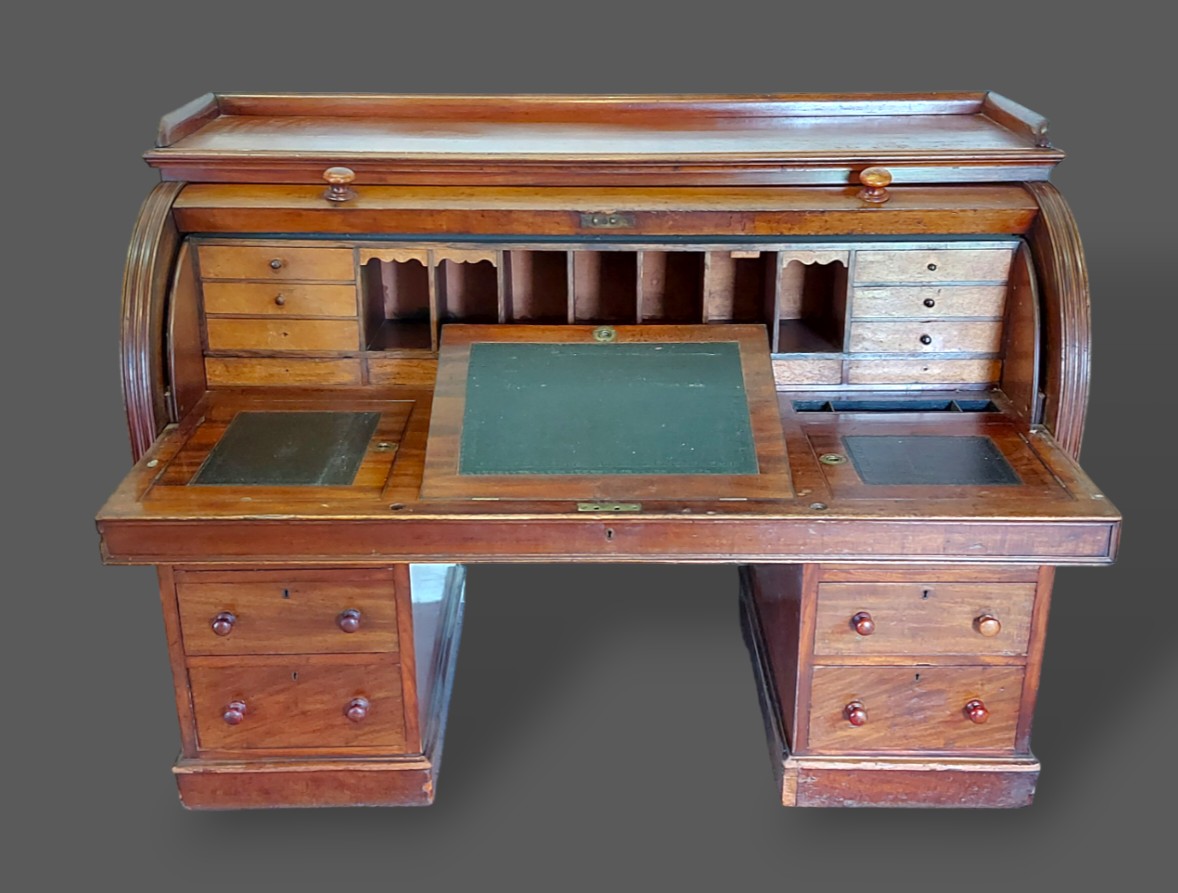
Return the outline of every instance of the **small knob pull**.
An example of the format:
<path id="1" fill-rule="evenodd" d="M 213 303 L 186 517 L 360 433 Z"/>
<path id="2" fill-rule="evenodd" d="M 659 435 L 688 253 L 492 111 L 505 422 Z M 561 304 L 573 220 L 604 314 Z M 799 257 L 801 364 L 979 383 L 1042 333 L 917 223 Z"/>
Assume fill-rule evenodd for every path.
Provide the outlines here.
<path id="1" fill-rule="evenodd" d="M 284 261 L 280 258 L 277 258 L 270 260 L 269 265 L 271 269 L 276 271 L 281 269 L 284 265 Z"/>
<path id="2" fill-rule="evenodd" d="M 1002 627 L 1000 621 L 992 615 L 988 614 L 983 614 L 975 619 L 974 626 L 977 632 L 984 637 L 993 637 L 999 634 Z"/>
<path id="3" fill-rule="evenodd" d="M 928 308 L 932 308 L 936 306 L 936 301 L 931 298 L 926 298 L 923 302 L 924 306 Z"/>
<path id="4" fill-rule="evenodd" d="M 228 636 L 232 631 L 236 622 L 236 616 L 232 613 L 227 611 L 223 611 L 216 614 L 212 619 L 210 625 L 212 630 L 216 635 L 221 637 Z"/>
<path id="5" fill-rule="evenodd" d="M 862 726 L 867 722 L 868 716 L 862 701 L 855 700 L 847 704 L 844 710 L 844 716 L 850 724 L 857 727 Z"/>
<path id="6" fill-rule="evenodd" d="M 983 724 L 989 719 L 989 712 L 981 699 L 973 699 L 966 703 L 964 709 L 969 719 L 976 724 Z"/>
<path id="7" fill-rule="evenodd" d="M 864 611 L 855 614 L 851 619 L 852 626 L 860 636 L 870 636 L 875 630 L 875 623 L 870 613 Z"/>
<path id="8" fill-rule="evenodd" d="M 242 722 L 247 712 L 247 706 L 245 702 L 241 700 L 236 700 L 229 702 L 224 711 L 222 718 L 228 725 L 236 725 Z"/>
<path id="9" fill-rule="evenodd" d="M 370 706 L 369 701 L 363 697 L 357 697 L 350 700 L 345 708 L 345 714 L 350 721 L 355 722 L 359 722 L 363 720 L 367 717 Z"/>
<path id="10" fill-rule="evenodd" d="M 347 609 L 339 614 L 337 618 L 337 623 L 340 629 L 346 633 L 355 633 L 360 627 L 362 614 L 358 609 Z"/>
<path id="11" fill-rule="evenodd" d="M 275 296 L 274 301 L 275 305 L 280 306 L 284 306 L 286 303 L 286 297 L 280 293 Z"/>
<path id="12" fill-rule="evenodd" d="M 920 343 L 927 346 L 931 344 L 933 340 L 931 336 L 927 334 L 922 334 L 919 339 Z"/>
<path id="13" fill-rule="evenodd" d="M 345 167 L 331 167 L 324 172 L 323 179 L 329 184 L 329 188 L 325 191 L 324 196 L 327 200 L 335 202 L 344 202 L 354 198 L 356 194 L 350 185 L 355 180 L 355 172 Z"/>
<path id="14" fill-rule="evenodd" d="M 863 187 L 857 195 L 860 200 L 871 203 L 885 203 L 891 198 L 886 188 L 892 181 L 892 174 L 884 167 L 869 167 L 860 172 L 858 178 Z"/>

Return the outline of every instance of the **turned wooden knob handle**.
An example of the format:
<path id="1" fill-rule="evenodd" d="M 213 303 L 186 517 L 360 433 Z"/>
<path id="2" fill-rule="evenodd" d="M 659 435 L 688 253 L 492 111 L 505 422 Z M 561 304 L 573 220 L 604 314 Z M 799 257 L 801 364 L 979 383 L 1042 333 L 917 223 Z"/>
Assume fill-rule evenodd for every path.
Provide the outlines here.
<path id="1" fill-rule="evenodd" d="M 355 180 L 355 172 L 345 167 L 331 167 L 324 172 L 323 178 L 329 185 L 329 189 L 323 194 L 328 201 L 340 202 L 348 201 L 357 195 L 350 185 Z"/>
<path id="2" fill-rule="evenodd" d="M 859 173 L 859 182 L 864 186 L 858 194 L 858 198 L 868 203 L 882 203 L 888 201 L 890 197 L 886 187 L 892 182 L 892 174 L 884 167 L 869 167 Z"/>
<path id="3" fill-rule="evenodd" d="M 973 699 L 966 703 L 964 709 L 969 719 L 976 724 L 981 724 L 986 722 L 989 717 L 989 712 L 981 699 Z"/>
<path id="4" fill-rule="evenodd" d="M 347 609 L 339 614 L 337 618 L 337 623 L 340 629 L 346 633 L 355 633 L 360 627 L 362 614 L 358 609 Z"/>
<path id="5" fill-rule="evenodd" d="M 286 303 L 286 297 L 280 293 L 275 296 L 274 301 L 275 305 L 280 306 L 284 306 Z"/>
<path id="6" fill-rule="evenodd" d="M 367 717 L 370 705 L 368 700 L 363 697 L 357 697 L 350 700 L 345 708 L 345 714 L 350 721 L 355 722 L 359 722 L 363 720 Z"/>
<path id="7" fill-rule="evenodd" d="M 235 700 L 230 702 L 225 708 L 222 717 L 225 722 L 230 725 L 236 725 L 242 722 L 247 712 L 247 704 L 242 700 Z"/>
<path id="8" fill-rule="evenodd" d="M 863 726 L 867 721 L 868 715 L 862 702 L 856 700 L 847 704 L 844 710 L 844 716 L 851 725 L 856 726 Z"/>
<path id="9" fill-rule="evenodd" d="M 284 265 L 283 259 L 279 258 L 275 258 L 269 261 L 269 265 L 271 269 L 276 271 L 281 269 Z"/>
<path id="10" fill-rule="evenodd" d="M 851 619 L 852 626 L 860 636 L 870 636 L 875 630 L 875 623 L 870 613 L 864 611 L 855 614 Z"/>
<path id="11" fill-rule="evenodd" d="M 992 615 L 988 614 L 983 614 L 975 619 L 974 624 L 976 631 L 981 635 L 985 637 L 992 637 L 998 635 L 1002 628 L 999 619 Z"/>
<path id="12" fill-rule="evenodd" d="M 228 636 L 232 631 L 236 622 L 236 616 L 232 613 L 227 611 L 223 611 L 215 614 L 210 623 L 211 629 L 216 635 L 221 637 Z"/>

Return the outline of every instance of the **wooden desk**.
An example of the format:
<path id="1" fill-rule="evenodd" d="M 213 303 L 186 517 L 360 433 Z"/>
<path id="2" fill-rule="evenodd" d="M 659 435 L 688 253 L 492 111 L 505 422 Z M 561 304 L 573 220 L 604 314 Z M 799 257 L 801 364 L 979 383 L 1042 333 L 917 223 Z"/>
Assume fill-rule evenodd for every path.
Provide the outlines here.
<path id="1" fill-rule="evenodd" d="M 98 516 L 104 559 L 158 566 L 183 745 L 176 778 L 188 807 L 431 803 L 462 616 L 463 565 L 479 562 L 705 562 L 737 565 L 745 629 L 785 805 L 1027 805 L 1039 771 L 1029 744 L 1055 566 L 1112 562 L 1121 518 L 1077 465 L 1088 387 L 1089 298 L 1080 244 L 1066 203 L 1046 179 L 1063 154 L 1049 144 L 1044 120 L 1004 98 L 983 93 L 893 96 L 583 97 L 206 96 L 165 117 L 149 160 L 165 178 L 144 203 L 129 253 L 123 308 L 124 384 L 135 466 Z M 504 401 L 507 374 L 526 374 L 520 405 L 497 426 L 471 408 L 488 390 Z M 545 362 L 471 363 L 472 351 L 490 343 L 543 350 Z M 697 381 L 653 359 L 720 344 Z M 604 389 L 666 387 L 666 405 L 646 393 L 613 418 Z M 553 449 L 525 452 L 532 421 Z M 593 404 L 591 426 L 566 409 Z M 710 402 L 723 375 L 726 402 Z"/>

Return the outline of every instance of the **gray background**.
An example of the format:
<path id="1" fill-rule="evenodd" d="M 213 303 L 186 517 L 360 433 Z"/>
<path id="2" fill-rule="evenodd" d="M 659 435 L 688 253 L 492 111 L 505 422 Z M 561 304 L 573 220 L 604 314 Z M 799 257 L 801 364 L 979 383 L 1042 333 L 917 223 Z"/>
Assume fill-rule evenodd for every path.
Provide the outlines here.
<path id="1" fill-rule="evenodd" d="M 5 873 L 22 879 L 15 889 L 60 889 L 108 879 L 129 890 L 374 888 L 448 889 L 493 883 L 524 890 L 660 887 L 706 890 L 802 884 L 808 889 L 1028 889 L 1085 880 L 1136 889 L 1171 864 L 1175 665 L 1162 507 L 1173 489 L 1169 442 L 1153 432 L 1171 413 L 1172 386 L 1162 366 L 1173 352 L 1173 147 L 1163 137 L 1172 99 L 1160 89 L 1173 75 L 1169 30 L 1133 2 L 1115 3 L 1106 14 L 1048 14 L 1032 4 L 787 5 L 549 6 L 531 8 L 325 4 L 286 3 L 262 10 L 246 4 L 48 4 L 6 12 L 4 345 L 6 371 L 4 709 Z M 1033 746 L 1045 765 L 1036 805 L 1024 811 L 787 811 L 776 805 L 752 679 L 736 623 L 734 572 L 716 567 L 475 567 L 438 801 L 432 808 L 188 814 L 178 806 L 169 769 L 178 744 L 161 622 L 151 569 L 101 567 L 91 517 L 128 468 L 117 359 L 119 281 L 136 208 L 157 178 L 137 157 L 151 143 L 159 115 L 206 91 L 742 91 L 995 89 L 1051 117 L 1055 142 L 1072 153 L 1055 178 L 1078 214 L 1090 261 L 1095 307 L 1094 389 L 1083 464 L 1129 518 L 1118 566 L 1060 572 Z"/>

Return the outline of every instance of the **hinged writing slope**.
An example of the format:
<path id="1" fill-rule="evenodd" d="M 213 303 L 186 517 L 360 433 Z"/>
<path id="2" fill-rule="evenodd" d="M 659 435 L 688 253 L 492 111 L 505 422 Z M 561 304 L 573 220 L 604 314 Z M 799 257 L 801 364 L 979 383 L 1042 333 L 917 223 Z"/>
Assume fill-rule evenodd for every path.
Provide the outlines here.
<path id="1" fill-rule="evenodd" d="M 577 499 L 781 499 L 793 497 L 766 338 L 760 326 L 522 326 L 447 326 L 443 331 L 437 386 L 422 487 L 422 498 Z"/>

